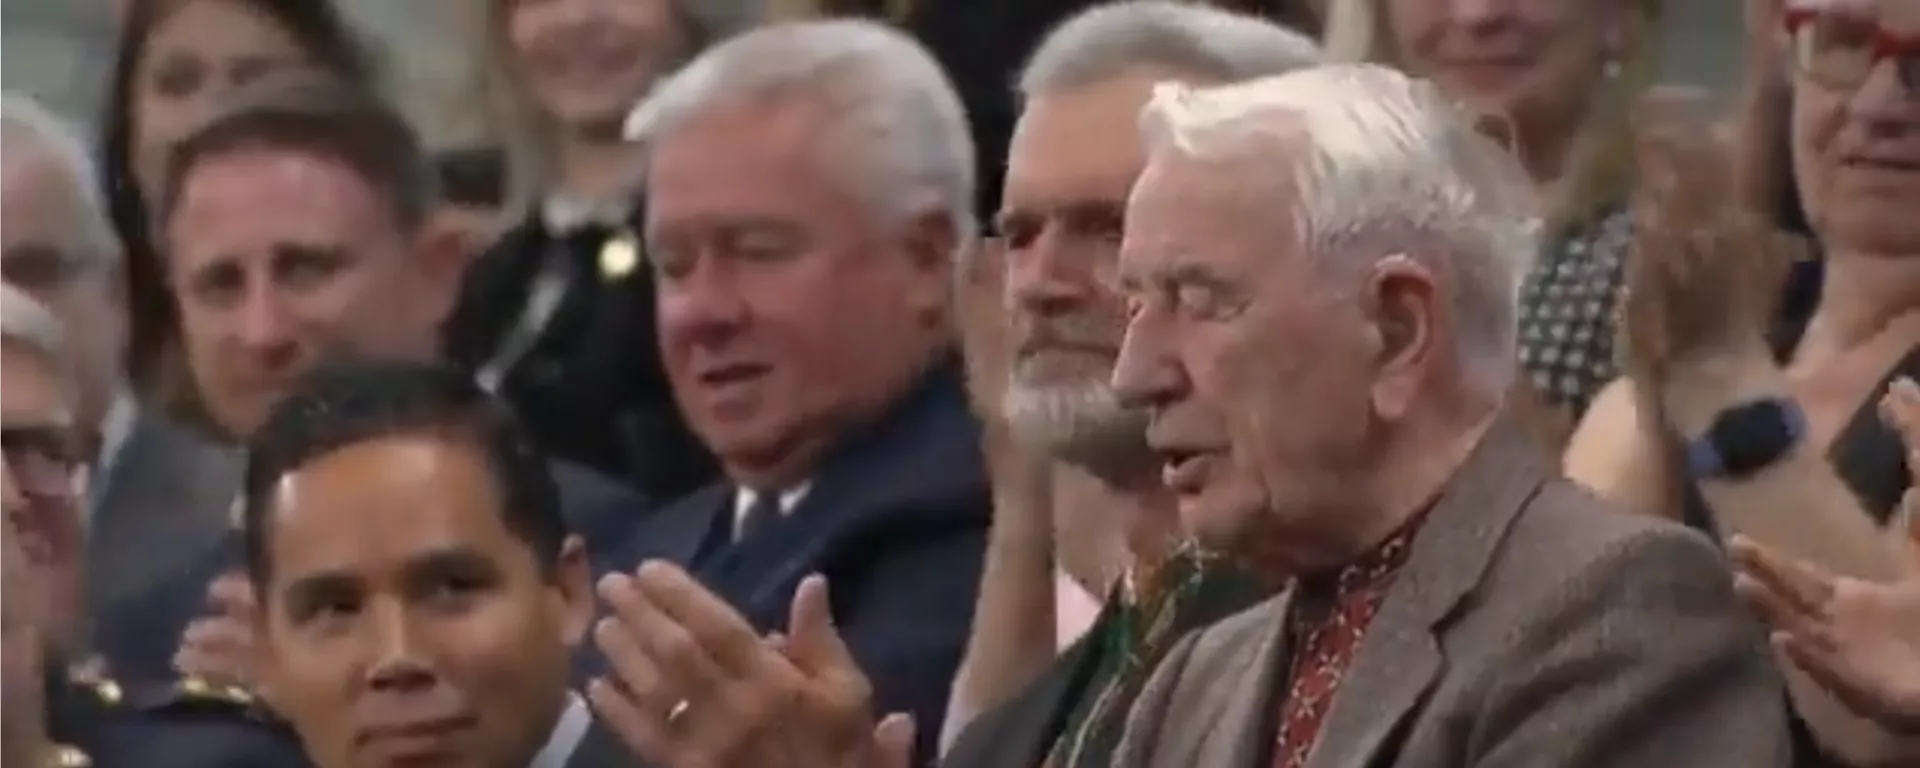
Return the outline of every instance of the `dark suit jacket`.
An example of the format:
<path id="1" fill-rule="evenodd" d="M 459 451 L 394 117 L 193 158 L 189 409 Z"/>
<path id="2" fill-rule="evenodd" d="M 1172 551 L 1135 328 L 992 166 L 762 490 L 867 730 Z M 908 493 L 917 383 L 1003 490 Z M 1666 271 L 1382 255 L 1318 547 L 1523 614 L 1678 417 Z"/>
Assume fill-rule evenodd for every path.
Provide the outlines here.
<path id="1" fill-rule="evenodd" d="M 173 678 L 172 659 L 186 624 L 206 613 L 206 590 L 217 576 L 243 567 L 243 546 L 237 531 L 229 529 L 219 540 L 197 551 L 189 566 L 173 577 L 132 595 L 101 615 L 95 625 L 94 644 L 116 676 L 136 681 L 167 680 Z M 584 539 L 596 576 L 615 563 L 614 551 L 630 538 L 630 531 L 645 517 L 649 504 L 631 490 L 593 472 L 557 462 L 552 466 L 570 529 Z"/>
<path id="2" fill-rule="evenodd" d="M 233 451 L 168 420 L 153 410 L 139 409 L 114 456 L 89 479 L 89 517 L 85 559 L 88 616 L 94 616 L 192 566 L 194 556 L 218 541 L 230 526 L 230 503 L 240 479 L 241 461 Z"/>
<path id="3" fill-rule="evenodd" d="M 624 768 L 639 765 L 638 761 L 628 749 L 596 720 L 589 728 L 565 764 L 565 768 Z"/>
<path id="4" fill-rule="evenodd" d="M 1784 767 L 1791 765 L 1784 689 L 1760 628 L 1735 599 L 1726 562 L 1702 535 L 1663 521 L 1622 513 L 1557 476 L 1555 464 L 1515 422 L 1503 418 L 1481 441 L 1427 517 L 1331 701 L 1306 767 L 1641 768 L 1648 766 Z M 1115 764 L 1124 768 L 1254 768 L 1268 764 L 1285 673 L 1289 592 L 1190 636 L 1165 659 L 1137 702 Z"/>
<path id="5" fill-rule="evenodd" d="M 707 588 L 726 599 L 762 632 L 784 630 L 793 595 L 801 578 L 817 572 L 829 579 L 833 614 L 838 628 L 875 689 L 875 712 L 911 712 L 921 724 L 939 724 L 968 632 L 991 506 L 979 449 L 980 429 L 968 409 L 956 363 L 942 363 L 884 417 L 830 455 L 814 475 L 808 493 L 789 514 L 733 545 L 730 534 L 736 487 L 722 483 L 652 513 L 627 555 L 628 568 L 653 558 L 686 566 Z M 920 755 L 933 756 L 938 727 L 920 727 Z"/>
<path id="6" fill-rule="evenodd" d="M 544 449 L 556 457 L 588 466 L 662 501 L 678 498 L 712 482 L 718 475 L 712 457 L 684 423 L 662 372 L 655 337 L 653 273 L 643 261 L 623 274 L 607 274 L 598 263 L 602 246 L 621 233 L 610 228 L 590 226 L 564 236 L 549 234 L 537 215 L 506 233 L 474 263 L 465 276 L 459 300 L 442 331 L 448 358 L 477 371 L 494 356 L 520 321 L 542 267 L 552 262 L 566 269 L 566 291 L 532 347 L 508 371 L 499 388 Z"/>

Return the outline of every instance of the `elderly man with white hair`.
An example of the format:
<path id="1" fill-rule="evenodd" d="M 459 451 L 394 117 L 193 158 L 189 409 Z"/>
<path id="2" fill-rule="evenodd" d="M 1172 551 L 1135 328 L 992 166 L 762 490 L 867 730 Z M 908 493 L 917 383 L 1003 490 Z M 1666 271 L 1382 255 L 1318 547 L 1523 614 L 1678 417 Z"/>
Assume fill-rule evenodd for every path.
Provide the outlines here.
<path id="1" fill-rule="evenodd" d="M 1323 768 L 1359 765 L 1593 768 L 1664 765 L 1768 767 L 1790 765 L 1784 692 L 1760 631 L 1740 610 L 1712 544 L 1680 527 L 1621 513 L 1563 480 L 1505 403 L 1515 375 L 1514 285 L 1535 249 L 1528 188 L 1517 165 L 1428 84 L 1375 65 L 1342 65 L 1213 89 L 1162 84 L 1144 111 L 1148 166 L 1131 195 L 1119 272 L 1131 313 L 1113 382 L 1123 401 L 1149 410 L 1148 437 L 1188 530 L 1203 544 L 1229 553 L 1282 592 L 1270 601 L 1190 636 L 1167 656 L 1134 709 L 1115 765 L 1137 768 Z"/>
<path id="2" fill-rule="evenodd" d="M 882 705 L 938 722 L 967 633 L 988 520 L 979 426 L 971 417 L 953 348 L 952 263 L 975 239 L 973 151 L 958 98 L 933 59 L 911 39 L 881 24 L 842 20 L 767 26 L 714 46 L 657 87 L 630 119 L 630 131 L 649 148 L 644 235 L 658 290 L 658 333 L 667 378 L 693 432 L 717 455 L 726 479 L 649 515 L 624 559 L 637 573 L 607 577 L 599 590 L 614 613 L 595 634 L 617 683 L 600 682 L 588 691 L 604 720 L 656 765 L 701 765 L 704 745 L 742 725 L 725 672 L 763 648 L 763 633 L 787 631 L 790 608 L 805 620 L 831 615 Z M 833 601 L 825 601 L 824 584 L 799 585 L 811 573 L 833 582 Z M 716 625 L 730 630 L 724 641 L 707 641 Z M 776 754 L 753 765 L 785 765 Z"/>
<path id="3" fill-rule="evenodd" d="M 65 331 L 67 363 L 73 371 L 75 435 L 81 443 L 86 475 L 88 614 L 98 615 L 125 596 L 183 568 L 187 557 L 226 530 L 228 497 L 240 471 L 236 457 L 139 405 L 125 388 L 120 369 L 128 332 L 121 260 L 124 254 L 97 186 L 99 176 L 79 129 L 27 96 L 8 93 L 0 101 L 0 244 L 0 276 L 50 309 Z"/>

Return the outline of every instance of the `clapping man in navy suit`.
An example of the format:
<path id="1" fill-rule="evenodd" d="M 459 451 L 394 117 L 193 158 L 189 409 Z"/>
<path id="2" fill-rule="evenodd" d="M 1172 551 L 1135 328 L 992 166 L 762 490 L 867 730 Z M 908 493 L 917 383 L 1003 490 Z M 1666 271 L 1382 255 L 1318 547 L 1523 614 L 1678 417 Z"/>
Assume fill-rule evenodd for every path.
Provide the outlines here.
<path id="1" fill-rule="evenodd" d="M 718 457 L 728 478 L 652 515 L 628 555 L 641 583 L 664 577 L 716 596 L 762 634 L 787 630 L 789 605 L 802 578 L 818 573 L 831 586 L 830 615 L 874 687 L 878 712 L 910 712 L 938 724 L 969 627 L 988 519 L 989 500 L 979 453 L 980 430 L 970 414 L 953 348 L 951 263 L 973 238 L 974 154 L 958 98 L 933 59 L 912 39 L 872 22 L 830 21 L 764 27 L 712 48 L 657 88 L 629 119 L 629 135 L 651 146 L 645 236 L 659 291 L 659 334 L 669 380 L 692 428 Z M 670 722 L 679 733 L 729 727 L 699 657 L 668 661 L 670 650 L 699 651 L 673 623 L 650 622 L 632 577 L 614 576 L 600 586 L 616 617 L 601 623 L 596 638 L 617 679 L 589 688 L 607 723 L 655 765 L 674 766 L 688 757 L 675 743 L 648 738 L 629 713 Z M 933 728 L 919 746 L 931 758 Z"/>

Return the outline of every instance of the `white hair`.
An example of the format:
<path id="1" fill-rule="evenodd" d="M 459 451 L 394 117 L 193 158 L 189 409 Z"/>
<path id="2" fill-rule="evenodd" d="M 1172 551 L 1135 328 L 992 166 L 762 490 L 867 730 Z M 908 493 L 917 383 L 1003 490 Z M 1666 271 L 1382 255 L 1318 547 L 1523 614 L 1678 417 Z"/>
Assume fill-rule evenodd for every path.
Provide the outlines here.
<path id="1" fill-rule="evenodd" d="M 5 152 L 38 153 L 57 164 L 64 176 L 66 194 L 73 196 L 71 210 L 76 218 L 71 224 L 86 252 L 80 255 L 90 260 L 89 267 L 118 260 L 121 251 L 118 234 L 109 216 L 106 200 L 99 185 L 100 176 L 92 154 L 78 125 L 60 116 L 31 96 L 10 91 L 0 95 L 0 136 L 4 136 Z"/>
<path id="2" fill-rule="evenodd" d="M 823 140 L 828 166 L 857 172 L 858 193 L 893 224 L 937 209 L 948 218 L 964 249 L 975 233 L 975 151 L 958 94 L 934 58 L 912 38 L 879 23 L 857 20 L 831 20 L 776 24 L 751 31 L 714 46 L 656 87 L 630 114 L 625 126 L 628 138 L 652 144 L 689 119 L 717 106 L 760 103 L 784 96 L 799 96 L 826 110 L 834 119 Z"/>
<path id="3" fill-rule="evenodd" d="M 65 392 L 74 384 L 61 324 L 51 311 L 24 291 L 8 283 L 0 283 L 0 338 L 10 344 L 17 344 L 39 357 L 52 369 Z"/>
<path id="4" fill-rule="evenodd" d="M 1262 19 L 1207 6 L 1156 0 L 1128 0 L 1097 6 L 1073 16 L 1049 33 L 1036 49 L 1018 78 L 1018 91 L 1024 99 L 1042 93 L 1088 86 L 1142 67 L 1159 67 L 1225 84 L 1284 73 L 1322 63 L 1321 51 L 1309 37 Z"/>
<path id="5" fill-rule="evenodd" d="M 1296 207 L 1291 216 L 1306 250 L 1326 266 L 1357 275 L 1383 258 L 1404 257 L 1423 261 L 1451 287 L 1462 352 L 1474 378 L 1503 390 L 1514 375 L 1516 338 L 1515 307 L 1520 280 L 1536 256 L 1539 226 L 1535 190 L 1515 157 L 1479 132 L 1468 112 L 1444 97 L 1434 85 L 1375 64 L 1337 64 L 1213 89 L 1160 83 L 1142 114 L 1142 129 L 1152 153 L 1172 151 L 1198 160 L 1222 162 L 1243 172 L 1291 180 Z M 1277 156 L 1289 167 L 1272 167 Z"/>

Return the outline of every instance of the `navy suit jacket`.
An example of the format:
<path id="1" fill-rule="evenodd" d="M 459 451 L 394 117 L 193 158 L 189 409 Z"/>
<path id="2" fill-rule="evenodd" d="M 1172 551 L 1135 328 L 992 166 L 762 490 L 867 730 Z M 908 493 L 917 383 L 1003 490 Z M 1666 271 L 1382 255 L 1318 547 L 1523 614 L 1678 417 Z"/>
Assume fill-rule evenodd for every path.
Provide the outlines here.
<path id="1" fill-rule="evenodd" d="M 236 529 L 195 558 L 191 566 L 143 591 L 135 592 L 95 618 L 93 650 L 102 655 L 115 676 L 137 682 L 170 681 L 178 676 L 171 666 L 182 633 L 189 622 L 207 613 L 207 590 L 215 577 L 243 567 L 243 543 Z M 596 578 L 618 563 L 613 554 L 631 537 L 630 531 L 645 518 L 650 505 L 633 490 L 579 466 L 556 462 L 551 466 L 571 532 L 583 538 Z"/>
<path id="2" fill-rule="evenodd" d="M 804 576 L 817 573 L 827 577 L 834 622 L 875 689 L 875 713 L 911 712 L 918 723 L 920 763 L 931 761 L 947 697 L 969 630 L 989 520 L 990 498 L 980 451 L 980 427 L 969 411 L 957 364 L 943 363 L 931 370 L 891 411 L 831 453 L 812 476 L 808 491 L 787 516 L 760 527 L 737 544 L 730 541 L 736 487 L 728 483 L 705 488 L 648 516 L 626 555 L 629 569 L 650 558 L 670 561 L 685 567 L 710 590 L 729 601 L 761 632 L 784 631 L 793 595 Z"/>

